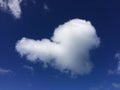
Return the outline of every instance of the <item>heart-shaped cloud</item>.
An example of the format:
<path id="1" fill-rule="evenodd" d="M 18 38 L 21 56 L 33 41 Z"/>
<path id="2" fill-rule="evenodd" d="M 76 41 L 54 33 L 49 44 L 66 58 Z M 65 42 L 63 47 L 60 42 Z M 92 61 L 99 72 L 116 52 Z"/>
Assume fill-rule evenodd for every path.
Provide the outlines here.
<path id="1" fill-rule="evenodd" d="M 87 21 L 80 19 L 74 19 L 69 21 L 55 29 L 53 36 L 49 39 L 36 40 L 25 38 L 25 37 L 18 41 L 16 45 L 16 49 L 22 56 L 25 55 L 29 61 L 30 60 L 31 62 L 35 62 L 37 61 L 42 62 L 46 65 L 50 65 L 55 68 L 61 71 L 67 71 L 71 73 L 71 74 L 75 74 L 82 75 L 90 73 L 93 67 L 91 61 L 89 60 L 90 54 L 90 50 L 91 50 L 99 46 L 100 42 L 100 40 L 96 33 L 95 29 L 89 21 Z"/>

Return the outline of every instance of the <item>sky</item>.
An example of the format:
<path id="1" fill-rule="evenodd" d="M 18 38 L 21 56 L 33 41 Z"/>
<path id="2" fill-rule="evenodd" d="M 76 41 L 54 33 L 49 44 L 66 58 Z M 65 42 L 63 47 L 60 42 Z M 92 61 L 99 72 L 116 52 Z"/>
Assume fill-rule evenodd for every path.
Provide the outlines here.
<path id="1" fill-rule="evenodd" d="M 120 35 L 120 11 L 119 13 L 120 4 L 119 6 L 120 0 L 0 0 L 0 62 L 0 90 L 120 90 L 120 39 L 119 41 Z"/>

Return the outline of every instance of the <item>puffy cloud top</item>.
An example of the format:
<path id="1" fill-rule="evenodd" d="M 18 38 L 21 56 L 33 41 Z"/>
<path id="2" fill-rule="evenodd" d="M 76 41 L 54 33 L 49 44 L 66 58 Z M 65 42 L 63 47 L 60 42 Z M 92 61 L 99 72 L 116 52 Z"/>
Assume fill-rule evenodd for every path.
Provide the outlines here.
<path id="1" fill-rule="evenodd" d="M 51 39 L 47 39 L 37 40 L 26 38 L 25 37 L 20 40 L 16 43 L 16 49 L 22 56 L 25 55 L 29 61 L 34 62 L 41 62 L 45 64 L 46 65 L 50 65 L 56 69 L 61 71 L 64 72 L 70 72 L 71 74 L 75 74 L 82 75 L 90 73 L 92 69 L 92 62 L 89 60 L 90 56 L 90 50 L 91 50 L 99 46 L 100 42 L 100 40 L 96 33 L 95 29 L 89 21 L 87 21 L 80 19 L 73 19 L 56 28 Z"/>

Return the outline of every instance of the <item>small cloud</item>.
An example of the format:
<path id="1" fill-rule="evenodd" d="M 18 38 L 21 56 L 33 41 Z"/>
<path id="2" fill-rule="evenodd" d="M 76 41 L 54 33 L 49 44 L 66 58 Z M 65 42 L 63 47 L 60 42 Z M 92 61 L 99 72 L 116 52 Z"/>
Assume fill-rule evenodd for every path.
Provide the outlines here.
<path id="1" fill-rule="evenodd" d="M 110 84 L 110 86 L 109 86 L 103 83 L 101 84 L 103 85 L 98 86 L 94 86 L 89 89 L 90 90 L 113 90 Z"/>
<path id="2" fill-rule="evenodd" d="M 21 17 L 21 8 L 20 4 L 21 4 L 23 0 L 0 0 L 0 9 L 6 12 L 7 12 L 11 13 L 14 17 L 18 19 L 19 18 Z"/>
<path id="3" fill-rule="evenodd" d="M 91 71 L 93 67 L 93 65 L 91 61 L 90 60 L 90 51 L 98 47 L 100 43 L 100 40 L 96 33 L 96 31 L 92 24 L 88 21 L 80 19 L 73 19 L 56 28 L 51 39 L 33 40 L 35 39 L 24 38 L 24 37 L 16 43 L 16 48 L 17 52 L 21 54 L 22 56 L 25 55 L 29 61 L 34 62 L 41 62 L 45 65 L 49 65 L 62 72 L 66 72 L 66 73 L 70 72 L 72 76 L 73 75 L 80 75 L 89 74 Z"/>
<path id="4" fill-rule="evenodd" d="M 118 89 L 120 89 L 120 83 L 112 83 L 112 86 Z"/>
<path id="5" fill-rule="evenodd" d="M 113 70 L 108 70 L 108 74 L 115 74 L 119 75 L 120 73 L 120 53 L 116 53 L 115 55 L 115 59 L 117 59 L 117 64 L 115 69 Z"/>
<path id="6" fill-rule="evenodd" d="M 115 73 L 113 70 L 108 70 L 108 75 L 111 75 Z"/>
<path id="7" fill-rule="evenodd" d="M 116 59 L 120 60 L 120 53 L 116 53 L 115 56 Z"/>
<path id="8" fill-rule="evenodd" d="M 47 11 L 49 10 L 49 8 L 47 4 L 45 2 L 43 5 L 43 9 Z"/>
<path id="9" fill-rule="evenodd" d="M 28 65 L 25 65 L 22 67 L 32 72 L 34 71 L 34 68 L 33 67 Z"/>
<path id="10" fill-rule="evenodd" d="M 25 5 L 24 6 L 28 5 L 28 1 L 32 2 L 33 4 L 37 4 L 37 1 L 35 0 L 0 0 L 0 10 L 1 10 L 12 15 L 17 19 L 21 18 L 22 11 L 21 4 Z M 43 8 L 45 11 L 49 11 L 48 5 L 45 3 L 43 4 Z"/>
<path id="11" fill-rule="evenodd" d="M 8 69 L 6 69 L 0 68 L 0 75 L 2 75 L 7 74 L 12 72 L 12 70 Z"/>

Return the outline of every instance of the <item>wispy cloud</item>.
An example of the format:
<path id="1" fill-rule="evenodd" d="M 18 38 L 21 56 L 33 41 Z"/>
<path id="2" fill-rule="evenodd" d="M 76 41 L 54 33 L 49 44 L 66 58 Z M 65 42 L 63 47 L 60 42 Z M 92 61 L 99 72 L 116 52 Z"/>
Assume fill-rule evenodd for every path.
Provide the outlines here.
<path id="1" fill-rule="evenodd" d="M 20 18 L 21 16 L 21 12 L 22 14 L 21 9 L 20 3 L 21 4 L 23 0 L 0 0 L 0 9 L 7 12 L 11 13 L 15 18 Z"/>
<path id="2" fill-rule="evenodd" d="M 118 89 L 120 89 L 120 83 L 112 83 L 112 86 Z"/>
<path id="3" fill-rule="evenodd" d="M 47 4 L 45 2 L 43 5 L 43 9 L 47 11 L 49 10 L 49 8 Z"/>
<path id="4" fill-rule="evenodd" d="M 89 60 L 90 56 L 90 50 L 91 50 L 99 46 L 100 42 L 100 40 L 96 33 L 95 29 L 89 21 L 87 21 L 79 19 L 74 19 L 72 20 L 71 20 L 62 25 L 61 25 L 57 28 L 55 30 L 51 39 L 33 40 L 34 39 L 23 38 L 17 42 L 16 47 L 17 52 L 19 52 L 22 56 L 25 55 L 26 55 L 27 59 L 31 61 L 32 62 L 38 62 L 38 61 L 42 62 L 46 65 L 50 65 L 56 69 L 57 69 L 63 72 L 70 72 L 71 74 L 75 74 L 82 75 L 90 73 L 93 67 L 92 62 Z"/>
<path id="5" fill-rule="evenodd" d="M 33 67 L 28 65 L 25 65 L 22 67 L 32 72 L 34 71 L 34 68 Z"/>
<path id="6" fill-rule="evenodd" d="M 108 74 L 118 74 L 119 76 L 120 72 L 120 53 L 116 53 L 115 56 L 116 61 L 117 59 L 117 64 L 115 69 L 111 70 L 108 70 Z"/>
<path id="7" fill-rule="evenodd" d="M 22 9 L 21 4 L 26 5 L 28 5 L 26 4 L 30 1 L 34 4 L 36 5 L 37 4 L 36 0 L 0 0 L 0 10 L 1 10 L 12 15 L 17 19 L 21 18 L 22 13 Z M 49 11 L 49 8 L 47 4 L 45 3 L 43 4 L 43 8 L 45 11 Z"/>
<path id="8" fill-rule="evenodd" d="M 0 75 L 2 75 L 7 74 L 12 72 L 12 70 L 8 69 L 0 68 Z"/>
<path id="9" fill-rule="evenodd" d="M 113 90 L 112 86 L 110 86 L 112 85 L 108 86 L 102 83 L 104 85 L 96 86 L 95 86 L 89 89 L 90 90 Z"/>
<path id="10" fill-rule="evenodd" d="M 116 53 L 115 56 L 115 57 L 118 61 L 117 65 L 117 69 L 116 70 L 119 75 L 120 73 L 120 53 Z"/>

